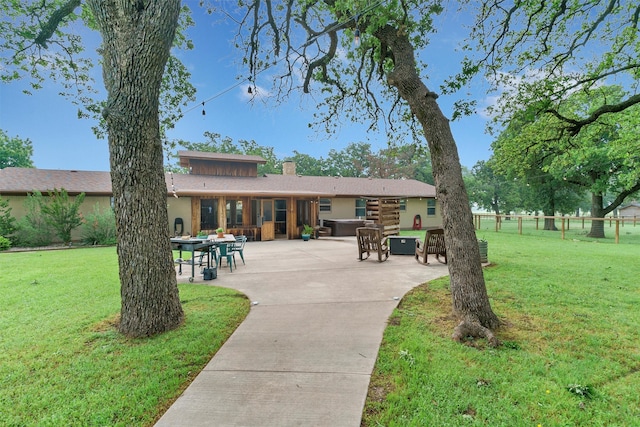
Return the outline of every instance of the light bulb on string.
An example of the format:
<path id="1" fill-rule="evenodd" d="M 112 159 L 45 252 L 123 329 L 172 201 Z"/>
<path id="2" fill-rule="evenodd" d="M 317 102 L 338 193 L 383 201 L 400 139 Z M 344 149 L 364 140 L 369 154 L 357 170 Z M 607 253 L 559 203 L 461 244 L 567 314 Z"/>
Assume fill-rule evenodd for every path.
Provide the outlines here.
<path id="1" fill-rule="evenodd" d="M 205 102 L 202 102 L 203 109 L 202 111 L 202 115 L 205 116 L 206 114 L 204 107 L 205 106 Z"/>
<path id="2" fill-rule="evenodd" d="M 358 27 L 359 16 L 357 13 L 355 16 L 355 24 L 354 39 L 354 43 L 356 48 L 360 46 L 360 31 Z"/>

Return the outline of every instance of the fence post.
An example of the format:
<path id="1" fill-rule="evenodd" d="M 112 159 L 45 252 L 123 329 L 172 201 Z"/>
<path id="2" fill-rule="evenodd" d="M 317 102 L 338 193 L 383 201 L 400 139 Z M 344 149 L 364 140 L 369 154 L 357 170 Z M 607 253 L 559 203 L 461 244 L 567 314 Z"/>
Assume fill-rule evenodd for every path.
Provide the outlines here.
<path id="1" fill-rule="evenodd" d="M 619 242 L 619 225 L 620 221 L 618 218 L 616 221 L 615 238 L 615 243 L 618 244 Z"/>
<path id="2" fill-rule="evenodd" d="M 561 220 L 562 226 L 562 230 L 561 237 L 563 241 L 565 238 L 565 219 L 563 216 Z"/>
<path id="3" fill-rule="evenodd" d="M 522 235 L 522 218 L 520 215 L 518 218 L 518 230 L 520 235 Z"/>

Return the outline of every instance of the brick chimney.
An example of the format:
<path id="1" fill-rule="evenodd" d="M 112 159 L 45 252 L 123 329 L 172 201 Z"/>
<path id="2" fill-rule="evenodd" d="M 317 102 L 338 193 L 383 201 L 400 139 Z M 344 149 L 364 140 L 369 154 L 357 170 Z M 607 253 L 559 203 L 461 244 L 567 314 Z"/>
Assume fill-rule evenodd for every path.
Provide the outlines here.
<path id="1" fill-rule="evenodd" d="M 291 161 L 284 161 L 283 164 L 283 175 L 296 175 L 296 166 L 295 162 Z"/>

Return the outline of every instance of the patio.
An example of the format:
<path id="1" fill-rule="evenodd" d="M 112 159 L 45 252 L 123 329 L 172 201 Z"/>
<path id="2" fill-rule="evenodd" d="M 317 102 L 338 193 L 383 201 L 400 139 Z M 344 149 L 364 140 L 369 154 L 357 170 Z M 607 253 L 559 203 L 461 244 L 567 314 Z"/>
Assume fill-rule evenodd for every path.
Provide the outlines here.
<path id="1" fill-rule="evenodd" d="M 301 240 L 277 240 L 266 242 L 248 242 L 245 248 L 246 265 L 239 264 L 232 274 L 223 267 L 214 281 L 202 281 L 202 275 L 196 274 L 195 282 L 236 289 L 244 293 L 254 303 L 250 314 L 184 393 L 158 422 L 158 426 L 190 426 L 207 425 L 230 426 L 250 425 L 271 426 L 306 425 L 359 426 L 371 374 L 387 319 L 403 295 L 414 286 L 447 274 L 447 266 L 437 263 L 419 265 L 411 255 L 392 255 L 385 263 L 369 260 L 359 261 L 355 237 L 333 237 L 305 242 Z M 178 276 L 179 282 L 188 282 L 188 275 Z"/>

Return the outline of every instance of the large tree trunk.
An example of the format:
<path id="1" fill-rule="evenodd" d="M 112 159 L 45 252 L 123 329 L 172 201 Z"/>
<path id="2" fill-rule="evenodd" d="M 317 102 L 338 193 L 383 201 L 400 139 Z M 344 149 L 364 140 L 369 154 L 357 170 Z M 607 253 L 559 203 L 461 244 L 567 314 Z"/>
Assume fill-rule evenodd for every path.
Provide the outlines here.
<path id="1" fill-rule="evenodd" d="M 591 212 L 591 217 L 598 218 L 604 218 L 603 198 L 602 194 L 592 193 Z M 589 237 L 598 238 L 605 238 L 604 227 L 604 220 L 592 220 L 590 232 L 586 235 Z"/>
<path id="2" fill-rule="evenodd" d="M 180 302 L 171 252 L 166 198 L 167 192 L 162 163 L 163 150 L 160 137 L 158 111 L 161 80 L 177 26 L 180 4 L 180 0 L 165 0 L 158 2 L 103 0 L 88 1 L 102 35 L 103 76 L 108 95 L 104 116 L 107 123 L 112 183 L 118 242 L 117 247 L 122 298 L 120 332 L 132 336 L 149 336 L 175 328 L 182 323 L 184 316 Z"/>
<path id="3" fill-rule="evenodd" d="M 468 196 L 464 185 L 457 148 L 447 119 L 441 111 L 436 101 L 437 96 L 424 85 L 417 72 L 413 48 L 407 36 L 388 25 L 375 34 L 393 53 L 394 69 L 388 76 L 388 83 L 397 88 L 401 97 L 407 101 L 413 114 L 422 125 L 431 154 L 437 197 L 442 209 L 443 222 L 454 314 L 460 319 L 460 323 L 454 332 L 454 339 L 460 340 L 468 336 L 482 336 L 487 338 L 491 345 L 497 345 L 498 341 L 491 331 L 499 326 L 499 320 L 491 308 L 483 275 L 478 246 Z"/>

